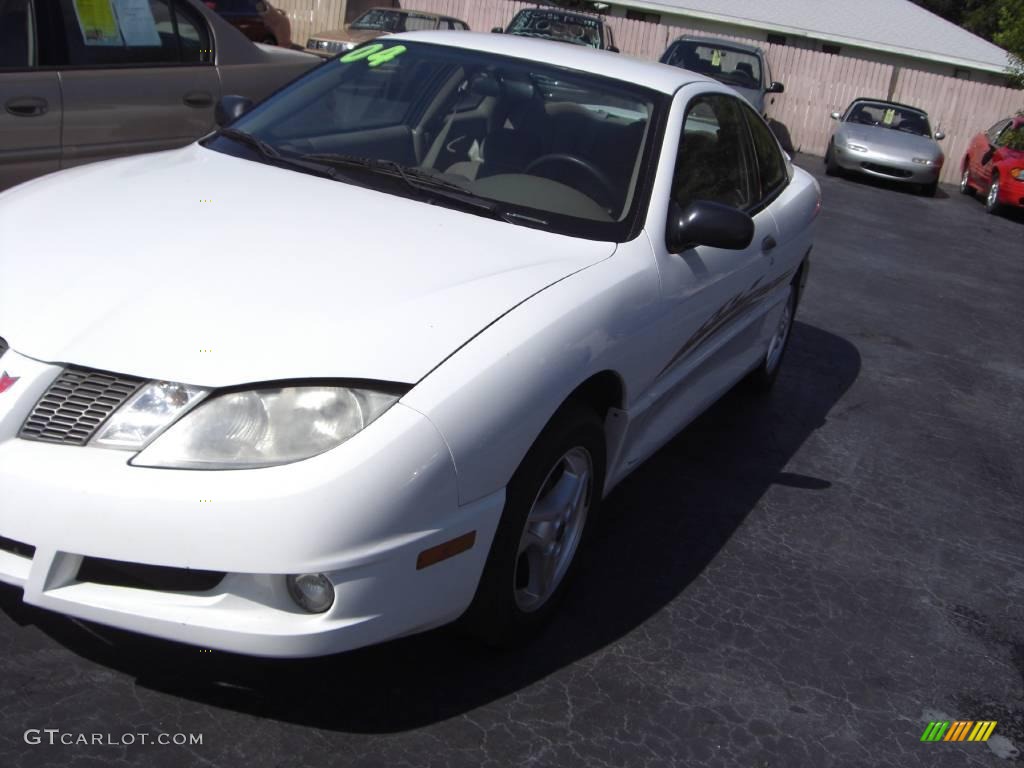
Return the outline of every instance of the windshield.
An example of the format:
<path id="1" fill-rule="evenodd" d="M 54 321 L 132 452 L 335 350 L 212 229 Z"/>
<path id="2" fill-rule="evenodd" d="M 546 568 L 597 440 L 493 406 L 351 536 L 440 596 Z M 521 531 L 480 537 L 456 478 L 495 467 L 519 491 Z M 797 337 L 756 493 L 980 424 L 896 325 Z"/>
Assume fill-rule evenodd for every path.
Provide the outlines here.
<path id="1" fill-rule="evenodd" d="M 510 34 L 540 37 L 574 43 L 602 49 L 601 20 L 554 11 L 525 10 L 516 15 L 506 30 Z"/>
<path id="2" fill-rule="evenodd" d="M 631 84 L 540 63 L 457 48 L 402 40 L 368 45 L 325 63 L 231 124 L 235 136 L 217 135 L 204 146 L 262 162 L 306 161 L 331 166 L 339 180 L 527 225 L 590 239 L 621 241 L 632 235 L 640 208 L 646 203 L 653 147 L 669 97 Z M 259 139 L 243 148 L 238 131 Z M 297 162 L 288 166 L 305 172 Z"/>
<path id="3" fill-rule="evenodd" d="M 927 116 L 920 111 L 887 103 L 863 102 L 856 102 L 849 108 L 845 121 L 858 124 L 883 127 L 923 136 L 931 137 L 931 131 Z"/>
<path id="4" fill-rule="evenodd" d="M 718 43 L 682 40 L 676 43 L 665 63 L 711 77 L 726 84 L 736 87 L 754 89 L 760 89 L 762 84 L 761 62 L 756 53 L 740 50 Z"/>
<path id="5" fill-rule="evenodd" d="M 396 33 L 436 28 L 436 18 L 419 14 L 381 9 L 371 9 L 360 16 L 350 25 L 350 29 L 380 31 Z"/>

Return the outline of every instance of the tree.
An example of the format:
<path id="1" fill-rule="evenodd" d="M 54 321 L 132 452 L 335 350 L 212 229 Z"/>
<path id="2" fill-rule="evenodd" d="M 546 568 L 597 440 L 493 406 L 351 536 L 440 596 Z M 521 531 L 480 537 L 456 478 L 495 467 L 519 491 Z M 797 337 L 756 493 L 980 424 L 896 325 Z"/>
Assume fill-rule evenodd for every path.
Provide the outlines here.
<path id="1" fill-rule="evenodd" d="M 1007 50 L 1010 54 L 1010 63 L 1008 69 L 1011 78 L 1018 87 L 1024 87 L 1024 0 L 1002 0 L 999 12 L 999 24 L 998 31 L 994 37 L 994 42 Z"/>

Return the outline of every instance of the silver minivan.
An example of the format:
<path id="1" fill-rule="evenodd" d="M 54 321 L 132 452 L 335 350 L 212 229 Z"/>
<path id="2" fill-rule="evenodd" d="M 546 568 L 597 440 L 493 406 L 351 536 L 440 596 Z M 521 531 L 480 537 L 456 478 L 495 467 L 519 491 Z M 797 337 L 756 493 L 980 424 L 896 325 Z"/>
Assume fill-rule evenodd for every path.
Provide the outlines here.
<path id="1" fill-rule="evenodd" d="M 0 0 L 0 190 L 49 172 L 107 158 L 180 147 L 213 130 L 215 109 L 221 95 L 242 95 L 256 102 L 322 61 L 302 52 L 255 44 L 197 0 L 111 0 L 86 3 L 75 0 Z"/>

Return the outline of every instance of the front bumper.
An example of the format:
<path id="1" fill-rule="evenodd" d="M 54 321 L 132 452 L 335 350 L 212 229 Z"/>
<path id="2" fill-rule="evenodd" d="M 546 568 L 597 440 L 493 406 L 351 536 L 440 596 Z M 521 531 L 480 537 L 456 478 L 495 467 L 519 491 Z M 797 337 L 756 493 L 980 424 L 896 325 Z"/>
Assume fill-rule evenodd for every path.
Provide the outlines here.
<path id="1" fill-rule="evenodd" d="M 23 588 L 26 603 L 115 627 L 210 648 L 261 656 L 290 657 L 325 655 L 428 629 L 457 618 L 471 602 L 504 504 L 504 491 L 459 507 L 454 466 L 444 440 L 427 419 L 399 402 L 368 428 L 331 452 L 291 465 L 255 470 L 197 471 L 129 467 L 130 453 L 26 441 L 15 436 L 25 416 L 61 369 L 8 351 L 0 366 L 19 382 L 0 396 L 0 580 Z M 80 565 L 97 558 L 125 563 L 225 573 L 216 586 L 196 592 L 111 585 L 80 578 Z M 335 586 L 336 601 L 326 613 L 313 615 L 300 610 L 287 593 L 285 575 L 324 572 Z M 417 571 L 419 552 L 474 530 L 474 547 L 438 564 Z"/>
<path id="2" fill-rule="evenodd" d="M 834 147 L 835 158 L 839 166 L 845 170 L 858 172 L 871 176 L 892 181 L 919 184 L 931 184 L 938 181 L 943 165 L 925 165 L 913 162 L 912 158 L 887 153 L 870 149 L 866 152 L 856 151 L 836 143 Z"/>
<path id="3" fill-rule="evenodd" d="M 1024 209 L 1024 181 L 1015 179 L 1007 175 L 1000 179 L 1000 183 L 999 196 L 998 200 L 1000 204 L 1011 207 L 1015 207 Z"/>

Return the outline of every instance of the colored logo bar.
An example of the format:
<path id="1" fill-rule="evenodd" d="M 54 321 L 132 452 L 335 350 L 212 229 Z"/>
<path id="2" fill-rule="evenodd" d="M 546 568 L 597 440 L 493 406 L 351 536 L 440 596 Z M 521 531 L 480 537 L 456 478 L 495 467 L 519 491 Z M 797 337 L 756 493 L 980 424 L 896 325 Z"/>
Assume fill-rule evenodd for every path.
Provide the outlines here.
<path id="1" fill-rule="evenodd" d="M 921 737 L 921 742 L 954 741 L 958 742 L 967 741 L 973 741 L 982 742 L 987 741 L 994 731 L 998 721 L 933 721 L 928 724 Z"/>

